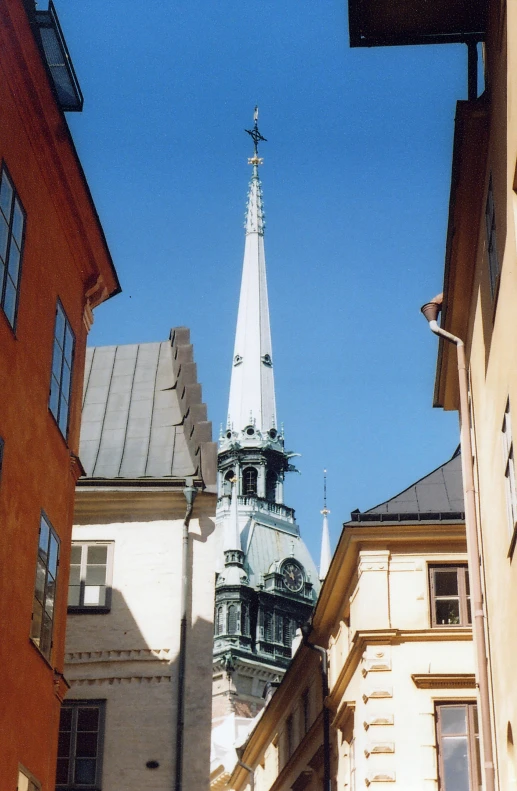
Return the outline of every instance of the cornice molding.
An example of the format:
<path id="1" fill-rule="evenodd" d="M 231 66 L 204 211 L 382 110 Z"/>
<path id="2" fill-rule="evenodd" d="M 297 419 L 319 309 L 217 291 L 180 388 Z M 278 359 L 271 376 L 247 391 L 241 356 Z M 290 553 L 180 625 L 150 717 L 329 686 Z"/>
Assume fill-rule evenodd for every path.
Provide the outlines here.
<path id="1" fill-rule="evenodd" d="M 115 522 L 164 521 L 183 520 L 186 508 L 186 502 L 183 493 L 185 480 L 171 482 L 170 486 L 161 481 L 151 484 L 147 481 L 140 483 L 132 481 L 123 485 L 109 481 L 85 485 L 80 481 L 76 489 L 74 516 L 74 525 L 105 524 Z M 217 494 L 198 489 L 192 516 L 193 520 L 203 517 L 214 518 Z"/>
<path id="2" fill-rule="evenodd" d="M 112 677 L 108 676 L 92 678 L 76 678 L 68 680 L 71 688 L 87 686 L 99 686 L 127 684 L 152 684 L 171 683 L 172 679 L 171 675 L 144 676 L 136 675 L 130 676 L 116 676 Z"/>
<path id="3" fill-rule="evenodd" d="M 416 687 L 423 689 L 440 689 L 465 688 L 476 689 L 476 684 L 475 673 L 437 674 L 428 673 L 426 674 L 412 674 L 411 677 Z"/>
<path id="4" fill-rule="evenodd" d="M 151 661 L 170 662 L 175 656 L 170 648 L 162 648 L 160 649 L 137 649 L 69 652 L 65 654 L 65 663 L 71 665 L 86 664 L 103 662 L 146 661 Z"/>

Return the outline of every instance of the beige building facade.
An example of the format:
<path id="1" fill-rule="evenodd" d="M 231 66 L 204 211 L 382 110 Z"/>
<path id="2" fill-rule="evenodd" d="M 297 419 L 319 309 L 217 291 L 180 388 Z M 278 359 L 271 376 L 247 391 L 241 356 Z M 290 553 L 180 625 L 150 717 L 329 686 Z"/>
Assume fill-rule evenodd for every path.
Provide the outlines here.
<path id="1" fill-rule="evenodd" d="M 216 455 L 196 373 L 188 329 L 176 328 L 168 342 L 90 349 L 88 353 L 83 410 L 81 454 L 88 475 L 80 480 L 77 492 L 70 576 L 65 675 L 70 686 L 61 714 L 57 789 L 97 788 L 103 791 L 125 791 L 185 789 L 200 791 L 207 788 L 209 769 L 212 669 Z"/>
<path id="2" fill-rule="evenodd" d="M 235 791 L 303 791 L 374 788 L 425 791 L 479 788 L 479 763 L 476 697 L 460 462 L 457 454 L 450 461 L 396 497 L 365 513 L 355 512 L 344 528 L 320 595 L 312 621 L 312 629 L 298 649 L 289 670 L 241 751 L 241 758 L 226 786 Z M 325 709 L 329 723 L 329 747 L 327 764 L 325 742 Z M 327 684 L 323 674 L 322 652 L 328 663 Z"/>

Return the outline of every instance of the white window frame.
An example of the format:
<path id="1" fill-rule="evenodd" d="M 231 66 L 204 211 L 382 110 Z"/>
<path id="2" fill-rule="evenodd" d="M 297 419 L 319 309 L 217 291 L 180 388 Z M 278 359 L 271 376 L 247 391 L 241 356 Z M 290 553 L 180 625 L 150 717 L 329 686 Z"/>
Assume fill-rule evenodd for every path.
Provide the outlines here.
<path id="1" fill-rule="evenodd" d="M 81 546 L 80 583 L 80 603 L 77 605 L 68 605 L 68 613 L 72 614 L 97 613 L 106 613 L 111 610 L 112 598 L 113 563 L 114 549 L 114 541 L 80 540 L 72 540 L 72 547 L 77 546 Z M 88 604 L 84 603 L 84 591 L 86 575 L 87 561 L 87 551 L 89 546 L 98 546 L 107 547 L 106 578 L 105 586 L 106 590 L 105 603 L 101 605 L 97 604 Z"/>
<path id="2" fill-rule="evenodd" d="M 506 404 L 502 427 L 502 440 L 506 503 L 507 509 L 508 528 L 510 540 L 509 556 L 512 554 L 515 545 L 517 521 L 517 483 L 516 479 L 511 417 L 510 400 L 508 397 Z"/>

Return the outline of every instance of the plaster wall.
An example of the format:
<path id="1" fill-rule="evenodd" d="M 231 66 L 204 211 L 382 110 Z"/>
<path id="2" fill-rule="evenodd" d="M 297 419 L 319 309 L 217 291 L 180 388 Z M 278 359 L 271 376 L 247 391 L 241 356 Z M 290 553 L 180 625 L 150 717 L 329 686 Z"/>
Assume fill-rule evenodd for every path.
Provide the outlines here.
<path id="1" fill-rule="evenodd" d="M 182 519 L 74 526 L 73 541 L 114 541 L 112 607 L 108 614 L 75 614 L 69 616 L 66 650 L 66 675 L 72 686 L 66 699 L 106 699 L 106 732 L 104 744 L 103 791 L 118 791 L 123 781 L 125 791 L 139 791 L 150 784 L 157 791 L 172 788 L 175 766 L 176 720 L 181 583 Z M 207 787 L 209 771 L 213 618 L 213 521 L 203 517 L 191 520 L 189 569 L 192 579 L 187 637 L 186 706 L 184 738 L 184 787 L 198 791 Z M 159 768 L 149 770 L 145 764 L 151 760 L 159 762 Z M 197 495 L 196 508 L 203 495 Z"/>

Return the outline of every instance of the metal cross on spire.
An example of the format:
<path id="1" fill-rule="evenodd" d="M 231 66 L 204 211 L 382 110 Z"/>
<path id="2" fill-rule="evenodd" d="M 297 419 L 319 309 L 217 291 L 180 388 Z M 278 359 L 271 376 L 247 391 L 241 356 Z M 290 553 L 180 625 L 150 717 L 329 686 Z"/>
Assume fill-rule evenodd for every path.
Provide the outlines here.
<path id="1" fill-rule="evenodd" d="M 263 163 L 263 159 L 258 157 L 258 145 L 259 141 L 267 142 L 267 139 L 259 132 L 258 125 L 258 106 L 255 106 L 254 111 L 254 126 L 252 130 L 247 129 L 245 130 L 251 137 L 253 141 L 254 145 L 254 156 L 248 159 L 248 164 L 259 165 Z"/>
<path id="2" fill-rule="evenodd" d="M 330 514 L 330 512 L 327 508 L 327 471 L 328 470 L 324 469 L 324 507 L 322 511 L 321 510 L 321 514 L 325 516 L 329 514 Z"/>

